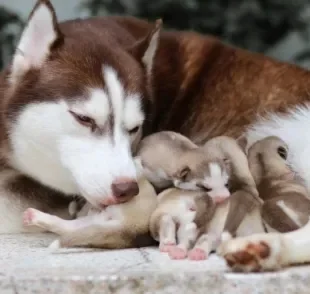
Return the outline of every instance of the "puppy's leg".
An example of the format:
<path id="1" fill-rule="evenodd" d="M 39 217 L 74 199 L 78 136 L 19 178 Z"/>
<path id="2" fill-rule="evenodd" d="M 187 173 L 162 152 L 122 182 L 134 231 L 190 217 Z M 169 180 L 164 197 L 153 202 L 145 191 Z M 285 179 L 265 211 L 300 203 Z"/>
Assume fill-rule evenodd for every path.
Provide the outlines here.
<path id="1" fill-rule="evenodd" d="M 243 237 L 251 235 L 260 233 L 264 233 L 265 231 L 263 224 L 263 222 L 260 209 L 259 207 L 255 207 L 252 211 L 248 212 L 245 216 L 238 228 L 236 232 L 236 236 L 239 237 Z"/>
<path id="2" fill-rule="evenodd" d="M 175 246 L 169 250 L 169 254 L 170 258 L 175 259 L 182 259 L 186 258 L 189 248 L 192 247 L 194 242 L 196 241 L 198 233 L 197 225 L 195 223 L 191 222 L 190 223 L 180 224 L 180 226 L 177 232 L 178 244 L 179 245 Z"/>
<path id="3" fill-rule="evenodd" d="M 51 190 L 43 186 L 29 178 L 24 176 L 13 170 L 2 166 L 0 173 L 0 188 L 1 192 L 0 203 L 0 234 L 7 233 L 18 233 L 41 232 L 45 231 L 38 227 L 24 227 L 22 217 L 24 211 L 29 207 L 34 207 L 49 212 L 53 211 L 53 213 L 67 219 L 71 218 L 68 212 L 68 205 L 70 201 L 70 198 L 64 196 L 60 193 Z"/>
<path id="4" fill-rule="evenodd" d="M 159 222 L 159 240 L 160 244 L 159 245 L 160 251 L 164 252 L 168 252 L 172 247 L 176 245 L 176 224 L 173 219 L 170 215 L 164 214 L 161 218 Z"/>
<path id="5" fill-rule="evenodd" d="M 306 263 L 310 263 L 310 219 L 308 223 L 303 227 L 295 231 L 287 233 L 254 234 L 254 235 L 229 240 L 221 244 L 218 249 L 218 254 L 224 257 L 231 268 L 238 271 L 251 272 L 269 270 L 276 270 L 282 267 L 294 264 Z"/>
<path id="6" fill-rule="evenodd" d="M 53 215 L 42 212 L 32 208 L 28 208 L 24 213 L 23 218 L 23 222 L 25 226 L 36 226 L 59 235 L 64 235 L 72 233 L 81 228 L 86 228 L 94 222 L 97 217 L 100 221 L 104 221 L 108 219 L 103 212 L 96 215 L 86 217 L 82 217 L 77 219 L 71 220 L 65 220 Z"/>
<path id="7" fill-rule="evenodd" d="M 207 233 L 205 233 L 200 236 L 195 244 L 193 249 L 189 251 L 188 255 L 188 259 L 193 260 L 203 260 L 207 259 L 208 255 L 211 250 L 209 249 L 211 248 L 210 243 L 210 238 Z"/>
<path id="8" fill-rule="evenodd" d="M 213 217 L 207 226 L 207 232 L 201 235 L 197 241 L 193 249 L 188 253 L 188 258 L 192 260 L 201 260 L 206 259 L 212 250 L 215 250 L 221 241 L 221 236 L 223 232 L 229 211 L 230 207 L 230 202 L 228 198 L 227 200 L 217 205 Z"/>
<path id="9" fill-rule="evenodd" d="M 269 227 L 278 232 L 284 233 L 296 230 L 302 227 L 307 223 L 309 215 L 310 209 L 310 201 L 306 199 L 302 194 L 296 193 L 292 193 L 265 201 L 264 205 L 262 206 L 262 210 L 261 214 L 265 224 Z"/>

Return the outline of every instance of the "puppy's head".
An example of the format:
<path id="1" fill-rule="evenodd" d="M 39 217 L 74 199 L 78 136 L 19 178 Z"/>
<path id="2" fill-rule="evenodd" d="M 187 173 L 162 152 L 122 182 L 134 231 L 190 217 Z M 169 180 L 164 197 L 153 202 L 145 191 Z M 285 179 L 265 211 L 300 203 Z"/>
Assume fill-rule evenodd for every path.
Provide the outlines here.
<path id="1" fill-rule="evenodd" d="M 201 190 L 206 191 L 209 196 L 217 203 L 222 202 L 230 196 L 229 186 L 230 164 L 228 159 L 222 158 L 211 159 L 207 157 L 205 153 L 203 152 L 196 154 L 200 150 L 193 150 L 191 156 L 188 156 L 184 161 L 180 158 L 180 167 L 173 177 L 173 182 L 176 187 L 188 190 Z"/>

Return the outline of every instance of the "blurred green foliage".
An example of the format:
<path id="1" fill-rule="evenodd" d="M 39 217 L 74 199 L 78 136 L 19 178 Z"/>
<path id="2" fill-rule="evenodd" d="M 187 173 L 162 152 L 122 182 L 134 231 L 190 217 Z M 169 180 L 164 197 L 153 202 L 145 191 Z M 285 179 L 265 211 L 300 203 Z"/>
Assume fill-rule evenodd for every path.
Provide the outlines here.
<path id="1" fill-rule="evenodd" d="M 310 21 L 305 12 L 309 6 L 309 0 L 200 0 L 102 0 L 84 0 L 83 8 L 88 10 L 91 15 L 120 14 L 127 14 L 152 20 L 161 17 L 166 27 L 177 29 L 191 29 L 202 33 L 206 33 L 218 36 L 230 43 L 253 51 L 264 52 L 282 39 L 291 31 L 299 31 L 305 38 L 307 35 L 307 31 Z"/>
<path id="2" fill-rule="evenodd" d="M 0 69 L 4 66 L 6 62 L 9 58 L 8 58 L 12 53 L 15 47 L 18 36 L 23 25 L 23 23 L 18 15 L 8 10 L 1 6 L 0 7 Z"/>

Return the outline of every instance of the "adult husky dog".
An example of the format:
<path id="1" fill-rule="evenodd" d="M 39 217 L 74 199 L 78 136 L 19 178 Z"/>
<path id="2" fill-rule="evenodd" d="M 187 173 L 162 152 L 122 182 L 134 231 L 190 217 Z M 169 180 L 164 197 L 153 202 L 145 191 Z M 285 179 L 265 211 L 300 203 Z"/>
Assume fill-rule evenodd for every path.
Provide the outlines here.
<path id="1" fill-rule="evenodd" d="M 92 205 L 99 207 L 127 201 L 139 193 L 132 153 L 142 137 L 153 132 L 166 129 L 180 132 L 189 137 L 197 143 L 203 143 L 209 138 L 223 134 L 239 137 L 246 131 L 249 144 L 267 135 L 279 135 L 288 145 L 293 154 L 310 153 L 310 136 L 306 129 L 310 123 L 310 111 L 308 107 L 310 84 L 310 72 L 292 65 L 275 61 L 261 55 L 224 45 L 216 39 L 191 32 L 160 32 L 160 21 L 155 24 L 129 17 L 112 17 L 75 20 L 59 23 L 51 3 L 47 0 L 41 0 L 36 3 L 21 37 L 11 63 L 3 72 L 0 79 L 1 103 L 1 130 L 0 134 L 1 158 L 0 185 L 1 189 L 0 208 L 0 232 L 19 232 L 25 230 L 22 225 L 22 212 L 29 206 L 68 218 L 66 204 L 72 195 L 78 194 L 86 198 Z M 310 164 L 292 156 L 292 165 L 296 172 L 300 172 L 310 188 Z M 272 113 L 265 121 L 258 117 L 266 112 Z M 303 104 L 303 108 L 294 108 Z"/>

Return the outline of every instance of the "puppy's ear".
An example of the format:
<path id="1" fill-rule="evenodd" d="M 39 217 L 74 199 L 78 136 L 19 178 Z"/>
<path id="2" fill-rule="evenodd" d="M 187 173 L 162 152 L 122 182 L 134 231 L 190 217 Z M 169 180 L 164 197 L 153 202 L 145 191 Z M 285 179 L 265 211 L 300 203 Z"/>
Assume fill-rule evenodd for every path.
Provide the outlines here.
<path id="1" fill-rule="evenodd" d="M 136 156 L 135 158 L 134 156 L 134 163 L 136 168 L 137 176 L 138 177 L 142 176 L 144 172 L 144 170 L 142 160 L 140 156 Z"/>
<path id="2" fill-rule="evenodd" d="M 226 157 L 222 159 L 224 160 L 223 161 L 225 168 L 229 170 L 231 166 L 231 159 Z"/>
<path id="3" fill-rule="evenodd" d="M 160 37 L 160 33 L 162 25 L 162 20 L 158 19 L 155 23 L 154 27 L 145 37 L 138 41 L 130 48 L 128 50 L 134 57 L 144 65 L 148 74 L 150 74 L 152 71 L 154 61 L 158 47 Z"/>
<path id="4" fill-rule="evenodd" d="M 284 160 L 287 160 L 288 152 L 287 148 L 283 147 L 285 146 L 280 146 L 277 148 L 277 152 L 280 157 Z"/>
<path id="5" fill-rule="evenodd" d="M 177 172 L 175 176 L 179 179 L 181 180 L 185 180 L 186 176 L 189 174 L 190 170 L 191 169 L 187 166 L 183 167 Z"/>
<path id="6" fill-rule="evenodd" d="M 243 152 L 246 153 L 247 153 L 247 152 L 246 148 L 247 150 L 248 141 L 245 135 L 240 136 L 237 140 L 236 139 L 238 145 L 239 145 Z"/>

